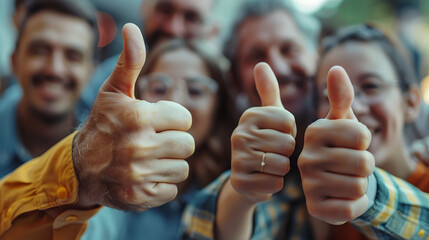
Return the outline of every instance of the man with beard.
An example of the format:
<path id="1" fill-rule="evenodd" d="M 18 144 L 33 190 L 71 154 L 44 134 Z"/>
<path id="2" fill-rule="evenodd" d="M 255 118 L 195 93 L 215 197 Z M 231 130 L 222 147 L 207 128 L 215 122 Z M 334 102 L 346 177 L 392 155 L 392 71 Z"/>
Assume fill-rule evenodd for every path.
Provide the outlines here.
<path id="1" fill-rule="evenodd" d="M 285 149 L 293 149 L 290 156 L 290 172 L 288 167 L 282 170 L 289 171 L 285 178 L 285 185 L 282 191 L 272 196 L 273 201 L 283 202 L 291 211 L 279 212 L 279 216 L 289 218 L 287 229 L 290 236 L 284 236 L 284 240 L 292 236 L 301 236 L 307 233 L 301 232 L 308 223 L 307 218 L 296 218 L 308 214 L 305 207 L 305 200 L 301 185 L 301 181 L 296 164 L 297 158 L 302 149 L 304 132 L 307 126 L 314 120 L 312 103 L 312 78 L 316 71 L 318 56 L 317 51 L 319 28 L 317 20 L 296 11 L 282 1 L 262 1 L 258 0 L 245 2 L 241 7 L 239 15 L 231 32 L 230 38 L 225 45 L 225 54 L 231 61 L 234 89 L 236 90 L 238 107 L 244 110 L 250 107 L 261 106 L 261 101 L 256 88 L 254 76 L 254 66 L 260 62 L 266 62 L 272 69 L 279 83 L 281 104 L 294 115 L 296 123 L 296 144 L 289 146 L 284 142 Z M 198 218 L 185 218 L 189 216 L 201 216 L 199 209 L 206 210 L 214 206 L 206 203 L 214 203 L 223 206 L 232 202 L 229 193 L 237 195 L 239 187 L 231 185 L 232 179 L 241 179 L 240 185 L 250 189 L 255 186 L 251 179 L 240 178 L 247 174 L 237 167 L 244 160 L 243 155 L 235 157 L 233 152 L 232 161 L 232 172 L 223 175 L 208 189 L 212 190 L 195 202 L 195 209 L 189 208 L 189 213 L 185 215 L 184 224 L 191 238 L 200 234 L 210 236 L 209 232 L 201 232 L 192 226 L 199 226 Z M 244 113 L 240 120 L 240 124 L 232 136 L 232 150 L 242 143 L 236 141 L 240 137 L 233 137 L 240 134 L 240 126 L 255 113 L 251 111 Z M 216 219 L 216 228 L 226 232 L 230 229 L 237 229 L 237 225 L 231 223 L 219 215 Z M 213 229 L 214 222 L 206 221 L 200 221 L 208 226 L 197 229 Z M 256 239 L 269 239 L 273 237 L 257 235 Z M 218 201 L 212 201 L 213 196 L 219 196 Z M 254 147 L 251 143 L 243 143 L 250 147 Z M 241 214 L 237 214 L 237 218 L 243 219 Z M 231 240 L 237 238 L 229 236 Z"/>
<path id="2" fill-rule="evenodd" d="M 180 38 L 188 39 L 193 38 L 198 38 L 211 39 L 216 37 L 219 29 L 217 25 L 209 22 L 211 12 L 216 0 L 142 0 L 140 12 L 142 17 L 143 32 L 146 42 L 147 47 L 149 51 L 157 44 L 169 39 Z M 119 54 L 102 61 L 89 84 L 82 94 L 81 104 L 82 108 L 90 109 L 95 99 L 97 93 L 104 80 L 109 76 L 117 61 Z"/>
<path id="3" fill-rule="evenodd" d="M 0 105 L 0 159 L 0 177 L 6 175 L 20 165 L 33 158 L 39 156 L 59 141 L 71 133 L 83 121 L 83 116 L 75 110 L 76 104 L 84 87 L 92 74 L 96 61 L 96 53 L 97 33 L 94 8 L 87 1 L 70 1 L 66 0 L 58 1 L 41 0 L 32 2 L 29 6 L 20 26 L 16 47 L 11 58 L 13 72 L 20 84 L 22 92 L 3 99 Z"/>

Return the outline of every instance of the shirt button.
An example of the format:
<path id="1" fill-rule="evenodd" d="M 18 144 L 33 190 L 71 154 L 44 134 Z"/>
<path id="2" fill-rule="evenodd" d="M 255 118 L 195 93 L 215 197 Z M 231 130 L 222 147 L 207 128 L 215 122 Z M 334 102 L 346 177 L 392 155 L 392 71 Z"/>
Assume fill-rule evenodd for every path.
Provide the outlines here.
<path id="1" fill-rule="evenodd" d="M 9 218 L 11 217 L 13 209 L 12 207 L 9 207 L 6 214 L 6 217 Z"/>
<path id="2" fill-rule="evenodd" d="M 57 198 L 61 200 L 64 200 L 68 198 L 68 192 L 66 188 L 64 187 L 59 187 L 56 192 Z"/>
<path id="3" fill-rule="evenodd" d="M 419 229 L 418 235 L 419 237 L 423 237 L 425 234 L 425 232 L 422 228 L 420 231 Z"/>
<path id="4" fill-rule="evenodd" d="M 66 223 L 67 222 L 73 222 L 78 220 L 78 217 L 74 215 L 71 215 L 65 218 Z"/>

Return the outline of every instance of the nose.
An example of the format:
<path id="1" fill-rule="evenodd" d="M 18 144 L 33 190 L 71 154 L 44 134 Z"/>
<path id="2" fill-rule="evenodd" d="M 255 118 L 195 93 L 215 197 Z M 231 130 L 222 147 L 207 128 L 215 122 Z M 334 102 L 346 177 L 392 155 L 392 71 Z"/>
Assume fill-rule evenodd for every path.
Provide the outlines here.
<path id="1" fill-rule="evenodd" d="M 173 36 L 176 38 L 182 38 L 184 37 L 186 28 L 184 18 L 182 14 L 175 14 L 168 18 L 164 24 L 164 31 Z"/>
<path id="2" fill-rule="evenodd" d="M 354 101 L 353 101 L 352 105 L 352 109 L 354 113 L 356 116 L 364 114 L 367 114 L 369 111 L 369 105 L 366 100 L 364 96 L 358 92 L 355 91 Z"/>
<path id="3" fill-rule="evenodd" d="M 176 86 L 173 91 L 169 100 L 180 104 L 185 107 L 189 109 L 188 104 L 188 100 L 189 98 L 187 93 L 187 89 L 179 86 Z"/>
<path id="4" fill-rule="evenodd" d="M 291 63 L 286 57 L 282 56 L 280 52 L 276 49 L 271 49 L 268 54 L 267 61 L 268 64 L 270 65 L 276 76 L 281 75 L 288 75 L 292 73 L 292 68 Z"/>
<path id="5" fill-rule="evenodd" d="M 55 76 L 59 76 L 63 75 L 66 70 L 66 62 L 64 58 L 64 55 L 60 52 L 58 52 L 54 51 L 50 57 L 45 69 L 47 74 L 49 74 Z"/>

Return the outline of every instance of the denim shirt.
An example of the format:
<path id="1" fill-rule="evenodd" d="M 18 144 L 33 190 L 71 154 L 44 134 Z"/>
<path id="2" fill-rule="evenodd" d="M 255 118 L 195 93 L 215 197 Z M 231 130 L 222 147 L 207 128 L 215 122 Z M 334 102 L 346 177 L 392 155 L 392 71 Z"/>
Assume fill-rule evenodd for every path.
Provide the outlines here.
<path id="1" fill-rule="evenodd" d="M 19 137 L 19 132 L 17 128 L 17 109 L 23 93 L 19 84 L 15 84 L 8 88 L 0 98 L 0 178 L 1 178 L 14 170 L 21 165 L 25 163 L 33 158 L 23 144 Z M 87 111 L 80 109 L 77 104 L 75 111 L 76 117 L 79 124 L 83 122 L 87 117 Z"/>
<path id="2" fill-rule="evenodd" d="M 185 208 L 199 190 L 195 183 L 180 197 L 159 207 L 153 208 L 143 212 L 127 212 L 106 207 L 100 210 L 95 216 L 90 219 L 87 229 L 82 237 L 83 240 L 113 240 L 120 239 L 135 240 L 139 239 L 152 240 L 169 239 L 167 240 L 181 239 L 180 224 L 183 212 Z"/>

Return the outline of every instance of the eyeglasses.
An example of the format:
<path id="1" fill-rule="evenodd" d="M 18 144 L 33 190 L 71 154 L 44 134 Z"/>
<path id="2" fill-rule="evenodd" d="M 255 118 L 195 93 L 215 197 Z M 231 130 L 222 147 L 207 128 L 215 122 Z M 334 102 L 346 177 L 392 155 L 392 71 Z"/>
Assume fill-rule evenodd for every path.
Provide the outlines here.
<path id="1" fill-rule="evenodd" d="M 174 100 L 174 96 L 180 91 L 184 92 L 192 106 L 192 103 L 197 104 L 200 102 L 217 93 L 219 87 L 218 83 L 214 80 L 206 76 L 195 76 L 187 77 L 184 81 L 186 86 L 184 87 L 180 84 L 178 80 L 174 79 L 169 75 L 164 73 L 151 73 L 140 78 L 138 84 L 138 89 L 141 97 L 147 98 L 155 101 L 164 100 Z"/>
<path id="2" fill-rule="evenodd" d="M 371 104 L 379 103 L 388 99 L 385 98 L 391 89 L 399 86 L 398 82 L 385 82 L 380 80 L 376 80 L 378 81 L 364 82 L 359 85 L 353 85 L 354 91 L 354 95 L 355 99 L 359 99 L 362 103 Z M 326 88 L 323 92 L 323 96 L 328 100 L 328 89 Z"/>

